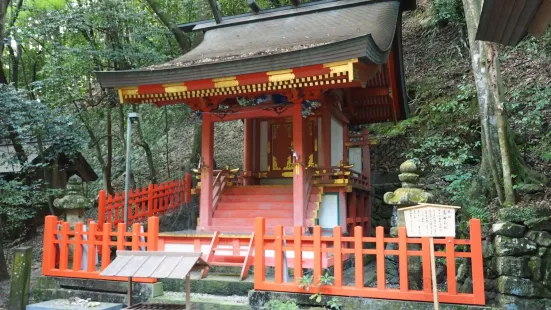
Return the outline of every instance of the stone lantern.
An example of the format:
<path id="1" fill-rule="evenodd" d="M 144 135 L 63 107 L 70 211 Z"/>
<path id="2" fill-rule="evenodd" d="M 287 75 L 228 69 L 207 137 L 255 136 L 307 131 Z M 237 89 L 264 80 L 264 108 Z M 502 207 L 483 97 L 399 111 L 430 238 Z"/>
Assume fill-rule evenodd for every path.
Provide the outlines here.
<path id="1" fill-rule="evenodd" d="M 399 179 L 402 183 L 402 187 L 397 189 L 393 192 L 386 192 L 383 199 L 386 204 L 394 206 L 396 209 L 395 215 L 393 219 L 393 226 L 399 227 L 401 226 L 405 226 L 405 221 L 403 213 L 400 209 L 416 205 L 420 203 L 428 203 L 433 202 L 433 195 L 422 190 L 418 185 L 419 173 L 417 166 L 414 161 L 408 160 L 400 165 L 400 170 Z"/>
<path id="2" fill-rule="evenodd" d="M 419 172 L 417 166 L 413 160 L 408 160 L 400 165 L 400 170 L 399 179 L 402 183 L 402 187 L 397 189 L 393 192 L 386 192 L 383 199 L 386 204 L 390 205 L 394 208 L 393 212 L 392 225 L 390 232 L 391 237 L 397 237 L 398 227 L 405 227 L 405 218 L 404 213 L 401 209 L 423 203 L 428 203 L 433 202 L 433 195 L 422 190 L 418 184 L 419 178 Z M 420 257 L 408 257 L 408 275 L 409 289 L 417 290 L 422 289 L 422 266 Z M 387 265 L 386 272 L 389 279 L 397 279 L 399 275 L 397 266 L 398 262 L 396 257 L 393 257 Z M 409 250 L 420 250 L 420 246 L 416 244 L 409 245 Z M 393 250 L 397 249 L 397 244 L 388 244 L 386 249 Z"/>
<path id="3" fill-rule="evenodd" d="M 68 179 L 67 192 L 65 196 L 54 200 L 54 205 L 56 208 L 64 210 L 65 221 L 69 222 L 73 228 L 75 223 L 84 221 L 84 211 L 91 206 L 91 201 L 82 195 L 81 196 L 82 188 L 82 180 L 76 175 L 75 175 Z"/>

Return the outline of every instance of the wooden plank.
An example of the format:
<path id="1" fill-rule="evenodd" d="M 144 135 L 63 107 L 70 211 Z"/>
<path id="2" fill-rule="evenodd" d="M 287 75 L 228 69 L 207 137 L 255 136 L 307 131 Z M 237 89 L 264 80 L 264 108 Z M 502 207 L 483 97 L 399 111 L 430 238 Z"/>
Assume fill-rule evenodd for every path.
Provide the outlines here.
<path id="1" fill-rule="evenodd" d="M 79 222 L 75 224 L 75 225 L 74 248 L 73 246 L 74 251 L 73 260 L 73 270 L 81 270 L 82 266 L 82 252 L 83 254 L 82 248 L 83 238 L 82 240 L 83 228 L 83 223 Z"/>
<path id="2" fill-rule="evenodd" d="M 150 256 L 144 263 L 135 273 L 132 277 L 140 277 L 144 278 L 155 277 L 151 275 L 153 275 L 156 269 L 164 263 L 163 261 L 166 259 L 166 256 Z"/>
<path id="3" fill-rule="evenodd" d="M 68 222 L 63 222 L 61 225 L 61 238 L 59 246 L 60 246 L 60 262 L 59 269 L 63 270 L 68 269 L 69 244 L 68 246 L 69 239 L 70 225 Z"/>
<path id="4" fill-rule="evenodd" d="M 105 269 L 100 273 L 100 275 L 105 276 L 116 276 L 123 267 L 131 260 L 132 256 L 119 256 Z"/>
<path id="5" fill-rule="evenodd" d="M 139 268 L 144 264 L 147 259 L 148 261 L 148 257 L 144 256 L 132 256 L 130 260 L 126 264 L 123 268 L 118 271 L 117 276 L 126 277 L 132 277 Z"/>
<path id="6" fill-rule="evenodd" d="M 167 256 L 161 265 L 155 271 L 155 278 L 165 278 L 170 275 L 182 258 L 182 257 L 171 256 Z"/>
<path id="7" fill-rule="evenodd" d="M 181 279 L 185 278 L 187 274 L 191 271 L 197 261 L 197 259 L 189 258 L 183 258 L 177 265 L 170 275 L 166 278 L 177 279 Z"/>
<path id="8" fill-rule="evenodd" d="M 303 263 L 302 258 L 302 228 L 301 226 L 297 226 L 295 227 L 294 228 L 294 245 L 293 243 L 294 249 L 294 273 L 295 279 L 302 278 L 303 276 L 303 272 L 302 267 Z"/>

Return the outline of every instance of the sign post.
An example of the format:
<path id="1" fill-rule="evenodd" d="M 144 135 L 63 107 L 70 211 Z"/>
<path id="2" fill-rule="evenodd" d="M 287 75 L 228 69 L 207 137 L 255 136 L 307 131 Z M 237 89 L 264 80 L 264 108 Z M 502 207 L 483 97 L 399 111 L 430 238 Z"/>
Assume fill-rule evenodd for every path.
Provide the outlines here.
<path id="1" fill-rule="evenodd" d="M 435 310 L 439 310 L 438 293 L 436 278 L 436 270 L 434 246 L 434 237 L 455 237 L 455 211 L 461 207 L 445 205 L 423 203 L 418 205 L 400 209 L 404 214 L 406 225 L 407 237 L 429 237 L 430 245 L 430 251 L 432 287 Z"/>

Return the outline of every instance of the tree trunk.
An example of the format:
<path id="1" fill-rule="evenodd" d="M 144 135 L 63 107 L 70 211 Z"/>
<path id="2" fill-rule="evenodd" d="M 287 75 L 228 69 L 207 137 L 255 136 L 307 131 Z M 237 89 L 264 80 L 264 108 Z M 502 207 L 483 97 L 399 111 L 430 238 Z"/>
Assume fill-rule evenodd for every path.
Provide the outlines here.
<path id="1" fill-rule="evenodd" d="M 180 48 L 183 54 L 188 51 L 190 47 L 190 43 L 189 40 L 183 32 L 178 27 L 165 13 L 160 4 L 155 0 L 146 0 L 149 5 L 161 22 L 171 31 L 179 45 Z"/>
<path id="2" fill-rule="evenodd" d="M 107 154 L 105 164 L 103 168 L 102 166 L 103 172 L 103 179 L 104 185 L 108 193 L 114 194 L 114 190 L 112 186 L 112 159 L 113 155 L 112 140 L 112 122 L 111 113 L 112 107 L 108 105 L 107 110 Z"/>
<path id="3" fill-rule="evenodd" d="M 481 9 L 481 0 L 463 0 L 465 15 L 467 26 L 472 66 L 477 92 L 481 123 L 482 160 L 480 172 L 480 176 L 487 187 L 492 183 L 501 204 L 508 206 L 515 204 L 512 175 L 517 175 L 516 183 L 535 183 L 540 184 L 548 182 L 544 176 L 529 169 L 525 164 L 515 143 L 503 105 L 503 88 L 501 81 L 499 60 L 494 44 L 475 40 Z"/>
<path id="4" fill-rule="evenodd" d="M 149 171 L 149 178 L 151 184 L 158 184 L 156 169 L 154 164 L 153 155 L 149 144 L 144 139 L 140 120 L 136 124 L 136 128 L 138 140 L 137 145 L 143 148 L 146 155 L 146 159 Z M 135 104 L 132 109 L 136 112 L 138 112 L 138 108 Z"/>
<path id="5" fill-rule="evenodd" d="M 3 240 L 2 234 L 3 226 L 3 215 L 0 214 L 0 280 L 5 280 L 10 278 L 5 257 L 4 255 Z"/>

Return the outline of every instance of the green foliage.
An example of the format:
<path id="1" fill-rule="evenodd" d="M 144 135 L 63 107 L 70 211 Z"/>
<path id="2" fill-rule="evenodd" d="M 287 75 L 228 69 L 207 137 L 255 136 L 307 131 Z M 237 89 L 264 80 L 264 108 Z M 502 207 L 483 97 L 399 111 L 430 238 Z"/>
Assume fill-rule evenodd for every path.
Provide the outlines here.
<path id="1" fill-rule="evenodd" d="M 327 306 L 330 309 L 340 310 L 342 306 L 338 298 L 334 297 L 327 301 Z"/>
<path id="2" fill-rule="evenodd" d="M 298 310 L 299 308 L 298 306 L 294 300 L 283 301 L 277 300 L 271 300 L 264 305 L 265 309 L 270 310 Z"/>
<path id="3" fill-rule="evenodd" d="M 460 84 L 456 94 L 452 96 L 439 98 L 422 111 L 417 122 L 421 126 L 422 130 L 411 137 L 414 147 L 409 150 L 405 154 L 407 158 L 417 158 L 424 164 L 436 167 L 453 168 L 457 169 L 465 165 L 475 164 L 479 161 L 480 143 L 480 136 L 479 121 L 476 108 L 475 91 L 473 84 Z M 452 118 L 455 122 L 449 122 Z"/>
<path id="4" fill-rule="evenodd" d="M 307 274 L 302 277 L 297 279 L 297 283 L 299 288 L 303 289 L 308 292 L 313 285 L 314 287 L 313 274 Z M 332 285 L 335 278 L 327 272 L 321 275 L 319 283 L 315 286 L 319 287 L 323 286 Z M 317 303 L 320 303 L 322 300 L 323 294 L 319 292 L 312 294 L 308 299 L 313 300 Z M 333 299 L 328 302 L 328 306 L 332 309 L 340 309 L 340 304 L 337 299 Z"/>
<path id="5" fill-rule="evenodd" d="M 547 207 L 543 206 L 532 206 L 528 207 L 515 207 L 503 208 L 499 210 L 497 216 L 499 221 L 505 221 L 509 222 L 522 223 L 532 219 L 551 216 L 551 209 Z"/>
<path id="6" fill-rule="evenodd" d="M 490 213 L 487 207 L 488 199 L 481 193 L 476 192 L 472 189 L 476 176 L 469 172 L 463 172 L 459 170 L 454 174 L 447 175 L 443 178 L 450 184 L 446 187 L 446 191 L 451 197 L 451 202 L 462 207 L 460 212 L 466 215 L 468 219 L 473 218 L 477 218 L 484 222 L 488 222 L 490 215 Z"/>
<path id="7" fill-rule="evenodd" d="M 445 23 L 465 24 L 465 19 L 462 2 L 461 0 L 433 0 L 434 18 L 437 24 Z"/>

